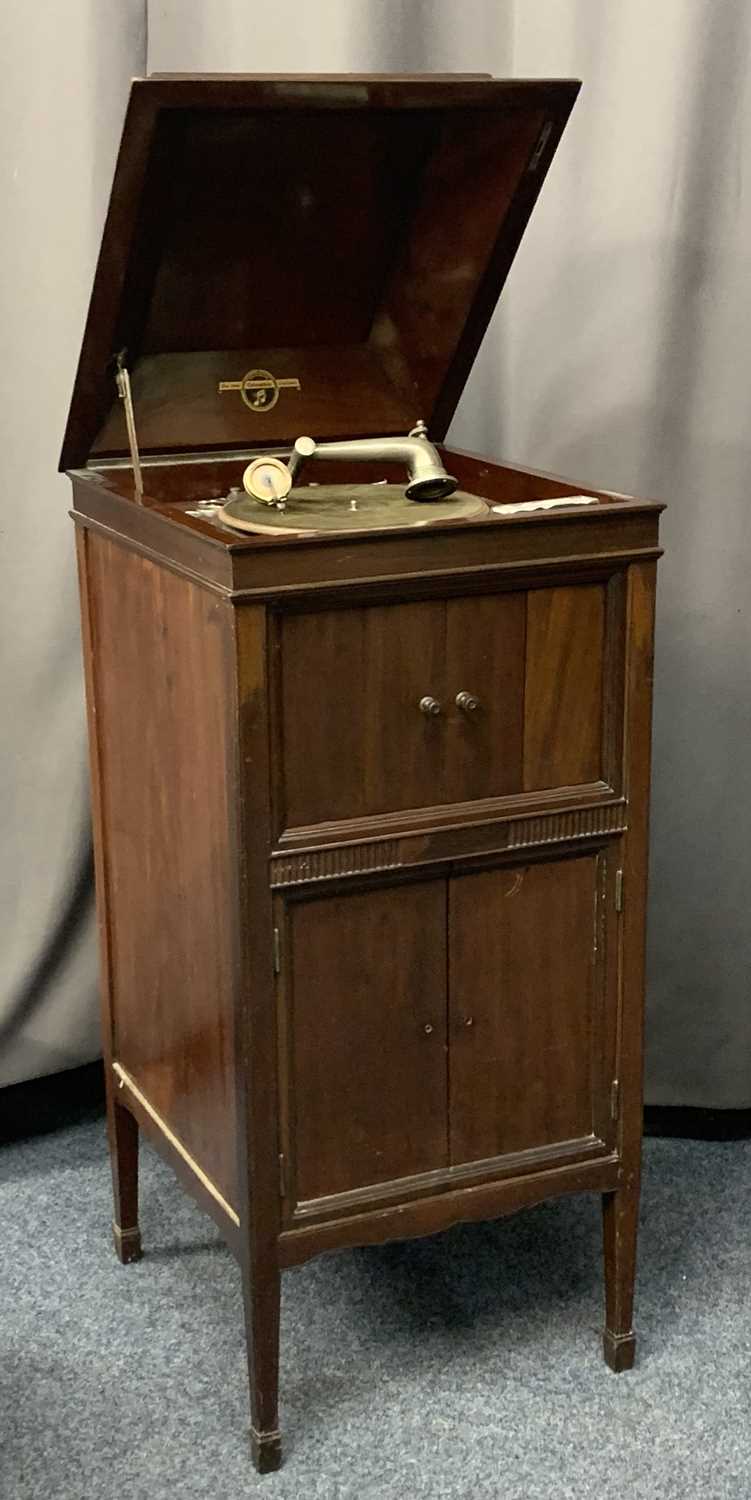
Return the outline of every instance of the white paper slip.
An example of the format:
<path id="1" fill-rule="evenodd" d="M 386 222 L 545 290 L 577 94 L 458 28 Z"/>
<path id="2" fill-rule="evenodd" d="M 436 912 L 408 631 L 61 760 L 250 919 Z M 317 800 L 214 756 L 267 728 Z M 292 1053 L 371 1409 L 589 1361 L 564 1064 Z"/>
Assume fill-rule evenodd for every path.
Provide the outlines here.
<path id="1" fill-rule="evenodd" d="M 506 504 L 496 504 L 491 507 L 493 512 L 504 515 L 508 515 L 538 511 L 545 511 L 557 507 L 567 507 L 581 505 L 595 505 L 599 503 L 597 497 L 587 496 L 567 496 L 554 498 L 535 500 L 527 502 Z"/>

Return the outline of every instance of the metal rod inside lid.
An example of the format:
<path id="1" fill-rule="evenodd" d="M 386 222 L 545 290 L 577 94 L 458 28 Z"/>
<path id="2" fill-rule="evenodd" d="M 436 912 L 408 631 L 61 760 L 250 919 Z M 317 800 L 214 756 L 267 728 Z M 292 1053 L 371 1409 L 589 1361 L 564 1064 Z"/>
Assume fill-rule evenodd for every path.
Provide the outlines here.
<path id="1" fill-rule="evenodd" d="M 116 380 L 118 393 L 124 404 L 127 434 L 134 477 L 134 484 L 139 503 L 143 501 L 143 487 L 139 451 L 129 373 L 123 362 L 125 350 L 117 355 L 117 367 Z"/>

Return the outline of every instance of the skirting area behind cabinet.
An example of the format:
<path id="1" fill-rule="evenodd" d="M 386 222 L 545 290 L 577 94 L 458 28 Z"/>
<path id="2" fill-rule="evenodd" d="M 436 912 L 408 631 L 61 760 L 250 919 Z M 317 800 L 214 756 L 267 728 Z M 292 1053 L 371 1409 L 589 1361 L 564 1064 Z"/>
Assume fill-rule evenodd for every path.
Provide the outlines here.
<path id="1" fill-rule="evenodd" d="M 147 1147 L 143 1153 L 144 1261 L 125 1269 L 116 1263 L 110 1239 L 111 1196 L 103 1124 L 82 1085 L 77 1121 L 0 1149 L 0 1202 L 4 1271 L 0 1284 L 0 1453 L 0 1492 L 19 1500 L 54 1494 L 56 1500 L 127 1500 L 267 1495 L 284 1500 L 381 1500 L 501 1497 L 506 1500 L 746 1498 L 751 1491 L 751 1320 L 751 1142 L 647 1140 L 637 1305 L 638 1363 L 634 1372 L 615 1379 L 600 1359 L 601 1291 L 599 1206 L 594 1198 L 560 1199 L 494 1224 L 461 1227 L 432 1239 L 328 1256 L 287 1274 L 283 1285 L 283 1417 L 289 1436 L 284 1469 L 265 1479 L 252 1473 L 245 1441 L 247 1398 L 239 1272 L 217 1235 Z"/>

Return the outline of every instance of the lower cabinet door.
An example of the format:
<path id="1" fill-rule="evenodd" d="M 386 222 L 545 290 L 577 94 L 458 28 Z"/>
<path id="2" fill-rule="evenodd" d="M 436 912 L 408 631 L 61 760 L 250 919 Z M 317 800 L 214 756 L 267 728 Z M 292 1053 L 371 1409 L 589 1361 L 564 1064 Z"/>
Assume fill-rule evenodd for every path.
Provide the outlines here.
<path id="1" fill-rule="evenodd" d="M 616 990 L 605 960 L 605 853 L 567 858 L 557 858 L 454 878 L 449 883 L 449 1089 L 450 1157 L 452 1165 L 527 1152 L 553 1159 L 573 1143 L 609 1133 Z"/>
<path id="2" fill-rule="evenodd" d="M 283 1100 L 286 1104 L 283 1134 L 289 1159 L 291 1197 L 300 1203 L 448 1166 L 446 952 L 446 882 L 440 880 L 288 902 L 286 914 L 280 1017 Z"/>

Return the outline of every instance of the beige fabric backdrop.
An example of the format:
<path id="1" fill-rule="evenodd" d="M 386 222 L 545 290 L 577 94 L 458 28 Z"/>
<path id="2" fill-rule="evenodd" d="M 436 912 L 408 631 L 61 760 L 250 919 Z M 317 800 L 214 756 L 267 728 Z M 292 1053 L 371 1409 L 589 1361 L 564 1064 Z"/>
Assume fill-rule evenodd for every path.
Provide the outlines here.
<path id="1" fill-rule="evenodd" d="M 667 501 L 659 582 L 649 956 L 647 1097 L 653 1102 L 751 1106 L 751 635 L 751 255 L 751 7 L 747 0 L 577 0 L 525 0 L 516 7 L 514 72 L 571 72 L 585 80 L 565 147 L 524 244 L 508 301 L 504 345 L 508 368 L 498 444 L 517 458 L 534 458 L 584 481 L 657 496 Z"/>
<path id="2" fill-rule="evenodd" d="M 0 701 L 2 705 L 0 785 L 0 1084 L 69 1067 L 99 1051 L 96 955 L 90 873 L 87 772 L 75 576 L 67 481 L 55 472 L 130 78 L 145 68 L 145 20 L 143 0 L 2 0 L 0 7 L 0 204 L 0 450 L 2 454 L 0 507 Z"/>
<path id="3" fill-rule="evenodd" d="M 749 524 L 746 499 L 751 311 L 745 255 L 749 240 L 749 0 L 508 0 L 307 0 L 252 7 L 242 0 L 152 0 L 147 6 L 150 71 L 481 70 L 520 76 L 575 75 L 585 80 L 579 101 L 452 429 L 456 443 L 565 472 L 579 482 L 657 495 L 668 500 L 659 615 L 650 956 L 648 1097 L 653 1101 L 734 1107 L 751 1105 L 751 931 L 745 911 L 751 859 Z M 54 461 L 80 330 L 127 72 L 139 70 L 144 5 L 70 3 L 54 8 L 55 26 L 30 21 L 8 0 L 1 23 L 35 82 L 30 90 L 19 77 L 6 107 L 13 145 L 8 182 L 21 152 L 20 221 L 4 247 L 12 358 L 3 360 L 3 423 L 9 503 L 4 674 L 10 703 L 8 891 L 0 913 L 8 935 L 0 954 L 0 1008 L 27 1013 L 0 1079 L 55 1068 L 92 1054 L 94 974 L 90 922 L 69 921 L 62 965 L 38 969 L 76 885 L 83 816 L 83 745 L 65 482 L 53 479 Z M 18 576 L 35 511 L 44 510 L 45 526 L 32 611 L 31 582 Z M 63 91 L 53 85 L 60 56 L 69 64 Z M 44 373 L 42 407 L 27 394 Z M 16 115 L 24 106 L 32 131 L 19 132 Z M 45 362 L 51 337 L 60 358 Z"/>

